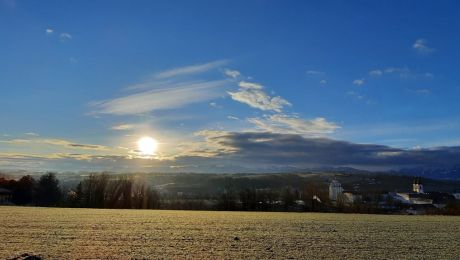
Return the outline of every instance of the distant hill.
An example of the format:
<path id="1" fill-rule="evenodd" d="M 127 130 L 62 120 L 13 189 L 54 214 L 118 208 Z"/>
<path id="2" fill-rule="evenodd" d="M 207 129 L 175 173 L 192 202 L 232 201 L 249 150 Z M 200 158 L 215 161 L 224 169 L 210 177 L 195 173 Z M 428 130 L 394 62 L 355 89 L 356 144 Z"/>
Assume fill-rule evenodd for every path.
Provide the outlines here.
<path id="1" fill-rule="evenodd" d="M 402 169 L 398 171 L 396 171 L 397 174 L 406 175 L 415 175 L 423 177 L 435 179 L 456 180 L 460 180 L 460 166 L 457 166 L 453 167 L 424 167 L 412 168 Z"/>

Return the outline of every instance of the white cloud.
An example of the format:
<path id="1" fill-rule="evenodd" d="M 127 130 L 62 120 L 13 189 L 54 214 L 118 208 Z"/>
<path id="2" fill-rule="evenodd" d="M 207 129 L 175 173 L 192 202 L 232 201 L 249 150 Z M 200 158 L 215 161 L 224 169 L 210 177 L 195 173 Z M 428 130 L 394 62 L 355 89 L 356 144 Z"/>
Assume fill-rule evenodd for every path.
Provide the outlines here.
<path id="1" fill-rule="evenodd" d="M 255 83 L 247 82 L 243 81 L 239 83 L 240 89 L 235 92 L 228 92 L 232 99 L 239 102 L 243 103 L 255 108 L 266 111 L 272 111 L 281 112 L 282 108 L 286 106 L 291 106 L 291 103 L 279 96 L 272 97 L 267 94 L 262 90 L 263 86 L 259 84 Z"/>
<path id="2" fill-rule="evenodd" d="M 310 120 L 304 119 L 294 116 L 290 116 L 283 114 L 276 114 L 274 115 L 266 116 L 263 118 L 249 118 L 248 121 L 256 126 L 260 130 L 274 133 L 293 134 L 297 134 L 305 136 L 319 136 L 335 132 L 340 126 L 321 117 Z"/>
<path id="3" fill-rule="evenodd" d="M 419 40 L 418 38 L 412 46 L 414 49 L 420 53 L 430 53 L 436 50 L 427 46 L 427 41 L 424 39 L 420 38 Z"/>
<path id="4" fill-rule="evenodd" d="M 212 102 L 208 104 L 210 105 L 210 106 L 215 108 L 219 108 L 219 109 L 223 107 L 219 105 L 215 102 Z"/>
<path id="5" fill-rule="evenodd" d="M 48 28 L 45 30 L 46 34 L 53 34 L 54 30 L 50 28 Z"/>
<path id="6" fill-rule="evenodd" d="M 379 76 L 383 75 L 383 71 L 379 69 L 375 69 L 377 70 L 373 70 L 369 72 L 369 75 L 372 76 Z"/>
<path id="7" fill-rule="evenodd" d="M 321 79 L 319 83 L 324 85 L 327 84 L 327 81 L 323 79 L 322 81 Z"/>
<path id="8" fill-rule="evenodd" d="M 239 118 L 235 116 L 230 115 L 226 117 L 229 119 L 234 120 L 239 120 Z"/>
<path id="9" fill-rule="evenodd" d="M 261 84 L 249 82 L 244 81 L 240 81 L 242 82 L 239 82 L 239 87 L 247 89 L 263 89 L 263 86 Z"/>
<path id="10" fill-rule="evenodd" d="M 118 124 L 120 125 L 115 125 L 110 128 L 113 130 L 129 130 L 134 128 L 136 126 L 132 124 Z"/>
<path id="11" fill-rule="evenodd" d="M 158 79 L 162 79 L 180 76 L 195 74 L 202 73 L 219 67 L 226 64 L 228 60 L 217 60 L 219 61 L 215 61 L 202 64 L 198 64 L 184 67 L 181 67 L 161 72 L 154 75 L 154 78 Z"/>
<path id="12" fill-rule="evenodd" d="M 414 91 L 419 94 L 426 94 L 424 95 L 429 94 L 431 93 L 431 90 L 429 89 L 418 89 Z"/>
<path id="13" fill-rule="evenodd" d="M 179 108 L 194 103 L 205 101 L 219 96 L 223 93 L 218 89 L 228 82 L 224 80 L 217 80 L 213 81 L 188 83 L 184 82 L 178 87 L 156 89 L 142 92 L 110 100 L 95 102 L 92 104 L 96 109 L 95 113 L 122 115 L 136 114 L 140 114 L 158 110 L 162 110 Z"/>
<path id="14" fill-rule="evenodd" d="M 399 75 L 399 77 L 406 79 L 416 79 L 425 77 L 426 78 L 434 78 L 433 74 L 428 72 L 424 73 L 418 73 L 413 71 L 407 67 L 388 67 L 382 70 L 383 74 L 395 74 Z"/>
<path id="15" fill-rule="evenodd" d="M 360 78 L 362 79 L 357 79 L 353 81 L 353 85 L 354 84 L 359 86 L 364 84 L 364 78 Z"/>
<path id="16" fill-rule="evenodd" d="M 62 41 L 64 41 L 72 39 L 72 35 L 68 33 L 64 32 L 65 33 L 61 33 L 60 36 L 59 36 Z"/>
<path id="17" fill-rule="evenodd" d="M 28 132 L 26 133 L 25 134 L 25 135 L 32 136 L 39 136 L 39 134 L 32 132 Z"/>
<path id="18" fill-rule="evenodd" d="M 241 73 L 239 71 L 235 70 L 225 69 L 224 72 L 225 75 L 231 78 L 235 79 L 241 76 Z"/>
<path id="19" fill-rule="evenodd" d="M 306 73 L 307 75 L 314 76 L 320 76 L 325 74 L 324 72 L 315 70 L 307 70 Z"/>

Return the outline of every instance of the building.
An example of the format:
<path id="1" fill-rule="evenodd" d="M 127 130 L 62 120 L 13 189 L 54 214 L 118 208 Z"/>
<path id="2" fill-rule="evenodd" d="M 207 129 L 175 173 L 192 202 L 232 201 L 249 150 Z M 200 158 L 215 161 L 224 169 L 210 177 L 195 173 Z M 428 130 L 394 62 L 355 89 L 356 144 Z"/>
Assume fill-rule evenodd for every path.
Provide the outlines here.
<path id="1" fill-rule="evenodd" d="M 348 204 L 352 204 L 362 202 L 362 197 L 361 193 L 352 191 L 344 191 L 342 194 L 344 202 Z"/>
<path id="2" fill-rule="evenodd" d="M 423 193 L 421 194 L 425 193 L 424 190 L 423 184 L 421 183 L 421 179 L 422 178 L 418 177 L 414 179 L 412 187 L 412 191 L 416 193 Z"/>
<path id="3" fill-rule="evenodd" d="M 336 180 L 332 180 L 329 186 L 329 199 L 330 199 L 332 203 L 336 203 L 343 191 L 343 189 L 340 183 Z"/>
<path id="4" fill-rule="evenodd" d="M 423 214 L 430 210 L 442 209 L 442 208 L 446 207 L 449 202 L 455 200 L 455 196 L 451 194 L 443 192 L 425 192 L 423 185 L 419 177 L 415 178 L 412 187 L 412 192 L 403 193 L 405 192 L 389 193 L 389 195 L 395 200 L 410 207 L 407 211 L 407 213 L 412 214 Z"/>
<path id="5" fill-rule="evenodd" d="M 13 203 L 11 201 L 12 197 L 12 192 L 9 190 L 2 188 L 0 188 L 0 205 L 11 204 Z"/>
<path id="6" fill-rule="evenodd" d="M 394 198 L 404 204 L 409 204 L 426 205 L 431 204 L 433 203 L 433 199 L 428 194 L 416 193 L 400 193 L 398 192 Z"/>
<path id="7" fill-rule="evenodd" d="M 452 193 L 452 196 L 454 196 L 456 200 L 460 200 L 460 191 L 454 191 L 456 192 Z"/>

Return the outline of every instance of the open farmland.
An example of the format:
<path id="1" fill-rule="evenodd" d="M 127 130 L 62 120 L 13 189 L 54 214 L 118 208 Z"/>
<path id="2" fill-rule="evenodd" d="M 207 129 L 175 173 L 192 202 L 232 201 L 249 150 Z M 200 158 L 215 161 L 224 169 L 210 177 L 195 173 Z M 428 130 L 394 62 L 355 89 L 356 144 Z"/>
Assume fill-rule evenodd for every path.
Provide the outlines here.
<path id="1" fill-rule="evenodd" d="M 406 216 L 298 213 L 219 212 L 132 210 L 75 209 L 15 207 L 0 207 L 0 258 L 7 258 L 26 253 L 39 254 L 47 259 L 92 258 L 181 258 L 185 257 L 200 258 L 346 258 L 400 259 L 405 258 L 448 259 L 458 259 L 460 255 L 460 218 L 443 216 Z"/>

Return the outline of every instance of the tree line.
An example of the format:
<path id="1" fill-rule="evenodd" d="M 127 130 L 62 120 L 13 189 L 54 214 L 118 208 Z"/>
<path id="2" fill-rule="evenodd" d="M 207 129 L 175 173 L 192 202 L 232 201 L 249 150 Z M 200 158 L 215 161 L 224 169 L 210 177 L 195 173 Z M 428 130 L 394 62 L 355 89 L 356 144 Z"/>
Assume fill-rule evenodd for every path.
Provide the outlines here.
<path id="1" fill-rule="evenodd" d="M 101 208 L 148 209 L 159 208 L 159 194 L 154 190 L 143 179 L 138 179 L 134 176 L 120 175 L 110 175 L 105 173 L 97 174 L 91 174 L 86 177 L 73 189 L 64 190 L 61 186 L 59 181 L 54 173 L 46 173 L 35 180 L 32 176 L 28 175 L 22 177 L 18 180 L 9 180 L 5 178 L 0 178 L 0 187 L 7 189 L 12 191 L 12 195 L 11 202 L 17 205 L 53 206 L 70 207 Z"/>
<path id="2" fill-rule="evenodd" d="M 389 210 L 378 206 L 381 201 L 378 194 L 364 194 L 361 201 L 350 204 L 342 203 L 332 204 L 328 198 L 328 188 L 324 183 L 310 182 L 302 189 L 287 186 L 279 188 L 237 188 L 231 184 L 224 185 L 219 192 L 212 194 L 185 194 L 157 190 L 147 181 L 140 176 L 132 175 L 124 175 L 101 173 L 93 173 L 86 176 L 73 187 L 64 189 L 54 173 L 47 173 L 36 179 L 29 175 L 24 176 L 17 180 L 13 180 L 0 177 L 0 187 L 11 191 L 11 202 L 16 205 L 23 205 L 53 207 L 110 208 L 119 209 L 160 209 L 183 210 L 274 211 L 309 211 L 332 212 L 365 213 L 391 213 L 408 207 L 391 201 L 386 202 L 386 204 L 396 206 Z M 460 215 L 460 200 L 450 201 L 445 209 L 428 212 L 432 214 L 445 214 Z"/>
<path id="3" fill-rule="evenodd" d="M 298 190 L 291 187 L 286 187 L 282 189 L 258 189 L 252 188 L 236 189 L 229 185 L 224 187 L 223 191 L 217 194 L 209 194 L 194 196 L 181 196 L 167 192 L 162 195 L 141 177 L 134 175 L 110 175 L 106 173 L 92 173 L 82 179 L 76 186 L 64 189 L 61 185 L 55 173 L 46 173 L 38 178 L 38 180 L 29 175 L 24 176 L 17 180 L 13 180 L 0 177 L 0 187 L 5 188 L 12 191 L 12 202 L 16 205 L 47 206 L 94 208 L 137 209 L 219 210 L 266 211 L 296 211 L 313 210 L 320 208 L 319 199 L 313 200 L 313 196 L 321 194 L 322 199 L 327 201 L 327 191 L 312 184 L 306 186 L 304 190 Z"/>

